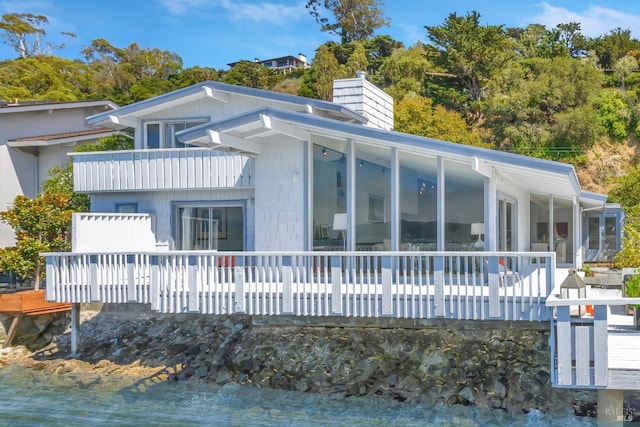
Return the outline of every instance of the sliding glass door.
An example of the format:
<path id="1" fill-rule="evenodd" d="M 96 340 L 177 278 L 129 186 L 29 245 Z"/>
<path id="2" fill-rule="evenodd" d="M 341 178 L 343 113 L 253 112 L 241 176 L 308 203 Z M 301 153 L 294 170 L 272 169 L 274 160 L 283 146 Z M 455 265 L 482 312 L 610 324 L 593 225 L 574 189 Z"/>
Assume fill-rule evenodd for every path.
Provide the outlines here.
<path id="1" fill-rule="evenodd" d="M 175 216 L 176 246 L 177 250 L 206 250 L 239 251 L 244 250 L 244 231 L 243 208 L 239 206 L 199 206 L 187 205 L 176 207 Z"/>

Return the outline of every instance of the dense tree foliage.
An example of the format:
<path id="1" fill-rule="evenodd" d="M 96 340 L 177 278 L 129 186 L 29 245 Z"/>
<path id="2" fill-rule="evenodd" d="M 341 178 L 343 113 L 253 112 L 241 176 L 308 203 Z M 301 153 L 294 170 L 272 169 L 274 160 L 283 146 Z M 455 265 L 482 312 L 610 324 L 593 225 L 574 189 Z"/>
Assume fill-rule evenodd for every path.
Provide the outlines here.
<path id="1" fill-rule="evenodd" d="M 402 132 L 443 140 L 478 146 L 483 145 L 479 135 L 473 133 L 468 130 L 465 120 L 459 113 L 451 111 L 440 105 L 434 107 L 431 99 L 423 97 L 411 96 L 407 96 L 397 103 L 394 109 L 394 116 L 395 130 Z"/>
<path id="2" fill-rule="evenodd" d="M 357 41 L 364 41 L 370 38 L 377 29 L 389 25 L 389 20 L 384 15 L 382 11 L 384 4 L 381 0 L 307 0 L 306 7 L 312 16 L 321 27 L 321 31 L 328 32 L 339 36 L 342 44 Z M 333 20 L 325 15 L 333 15 Z"/>

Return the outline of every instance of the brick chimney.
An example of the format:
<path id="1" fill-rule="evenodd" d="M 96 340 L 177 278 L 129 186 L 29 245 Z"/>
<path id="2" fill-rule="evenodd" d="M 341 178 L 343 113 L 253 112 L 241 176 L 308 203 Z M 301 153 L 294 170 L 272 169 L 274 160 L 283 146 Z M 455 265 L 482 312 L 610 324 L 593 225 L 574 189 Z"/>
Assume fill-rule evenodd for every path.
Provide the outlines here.
<path id="1" fill-rule="evenodd" d="M 392 97 L 371 83 L 366 78 L 366 72 L 362 71 L 358 71 L 355 78 L 335 80 L 333 86 L 333 102 L 349 108 L 361 114 L 369 119 L 367 126 L 375 127 L 387 130 L 392 130 L 394 125 L 393 118 L 393 101 Z"/>

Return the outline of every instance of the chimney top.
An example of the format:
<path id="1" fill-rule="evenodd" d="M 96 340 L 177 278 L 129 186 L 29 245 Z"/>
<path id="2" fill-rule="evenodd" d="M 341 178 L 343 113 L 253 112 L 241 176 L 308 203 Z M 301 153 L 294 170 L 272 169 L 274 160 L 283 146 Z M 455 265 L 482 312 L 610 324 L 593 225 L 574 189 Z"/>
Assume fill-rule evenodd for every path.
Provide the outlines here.
<path id="1" fill-rule="evenodd" d="M 366 71 L 356 71 L 356 77 L 362 79 L 366 79 Z"/>

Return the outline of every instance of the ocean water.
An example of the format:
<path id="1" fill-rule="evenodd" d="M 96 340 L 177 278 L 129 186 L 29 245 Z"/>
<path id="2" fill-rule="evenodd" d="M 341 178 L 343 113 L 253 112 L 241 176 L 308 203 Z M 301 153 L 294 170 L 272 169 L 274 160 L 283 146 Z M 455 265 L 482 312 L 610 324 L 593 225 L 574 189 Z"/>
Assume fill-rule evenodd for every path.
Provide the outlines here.
<path id="1" fill-rule="evenodd" d="M 455 426 L 596 426 L 595 419 L 587 418 L 550 416 L 535 411 L 519 416 L 511 416 L 502 411 L 459 406 L 451 407 L 440 405 L 429 407 L 369 398 L 335 398 L 307 393 L 256 388 L 252 386 L 233 384 L 222 386 L 181 382 L 162 382 L 143 387 L 137 385 L 111 390 L 89 384 L 82 386 L 56 383 L 49 378 L 9 374 L 0 370 L 0 426 L 274 426 Z"/>

